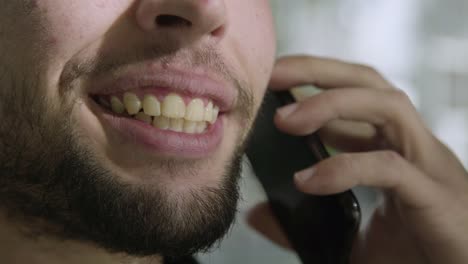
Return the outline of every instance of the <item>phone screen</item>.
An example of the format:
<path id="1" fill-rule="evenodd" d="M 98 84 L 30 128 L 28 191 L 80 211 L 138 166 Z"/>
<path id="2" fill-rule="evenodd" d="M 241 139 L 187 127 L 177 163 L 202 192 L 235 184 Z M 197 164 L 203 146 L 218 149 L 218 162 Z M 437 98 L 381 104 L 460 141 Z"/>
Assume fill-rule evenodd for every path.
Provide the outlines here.
<path id="1" fill-rule="evenodd" d="M 308 137 L 296 137 L 284 134 L 275 127 L 273 121 L 276 109 L 295 100 L 289 92 L 274 93 L 268 92 L 265 97 L 263 105 L 259 113 L 246 153 L 256 176 L 264 188 L 273 211 L 289 240 L 303 263 L 340 264 L 349 263 L 349 259 L 352 243 L 358 230 L 361 216 L 358 202 L 351 191 L 329 196 L 315 196 L 302 193 L 296 189 L 293 180 L 294 173 L 311 166 L 329 156 L 316 134 Z"/>

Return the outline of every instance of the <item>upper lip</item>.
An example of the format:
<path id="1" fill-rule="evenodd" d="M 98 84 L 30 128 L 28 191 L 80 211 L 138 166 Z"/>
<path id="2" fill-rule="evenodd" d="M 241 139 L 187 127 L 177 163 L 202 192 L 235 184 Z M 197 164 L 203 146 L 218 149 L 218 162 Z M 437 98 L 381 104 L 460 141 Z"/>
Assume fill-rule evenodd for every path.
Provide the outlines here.
<path id="1" fill-rule="evenodd" d="M 121 93 L 134 90 L 149 88 L 164 88 L 176 93 L 187 95 L 193 97 L 203 97 L 212 100 L 214 104 L 218 106 L 221 112 L 226 112 L 231 110 L 234 106 L 237 93 L 233 83 L 231 83 L 213 74 L 208 74 L 207 71 L 186 71 L 173 68 L 155 67 L 151 67 L 133 68 L 116 77 L 104 78 L 93 83 L 90 93 L 93 95 L 107 95 Z M 205 72 L 202 74 L 197 72 Z"/>

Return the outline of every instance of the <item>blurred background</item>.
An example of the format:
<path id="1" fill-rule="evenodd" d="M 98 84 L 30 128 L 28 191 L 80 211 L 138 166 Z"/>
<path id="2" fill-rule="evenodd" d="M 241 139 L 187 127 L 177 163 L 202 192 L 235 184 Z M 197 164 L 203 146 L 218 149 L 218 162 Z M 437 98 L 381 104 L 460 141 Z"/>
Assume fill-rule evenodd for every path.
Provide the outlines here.
<path id="1" fill-rule="evenodd" d="M 399 88 L 407 92 L 433 132 L 457 154 L 464 164 L 468 167 L 468 19 L 468 1 L 464 0 L 335 0 L 272 0 L 278 35 L 278 55 L 295 54 L 299 53 L 331 57 L 367 64 L 376 68 Z M 266 199 L 263 192 L 247 165 L 241 185 L 243 199 L 240 204 L 238 218 L 229 235 L 212 252 L 200 255 L 198 259 L 203 263 L 243 264 L 274 263 L 288 264 L 299 263 L 295 255 L 280 248 L 267 241 L 246 226 L 245 217 L 249 208 Z M 360 188 L 355 190 L 363 208 L 363 218 L 365 222 L 379 194 L 371 190 Z"/>

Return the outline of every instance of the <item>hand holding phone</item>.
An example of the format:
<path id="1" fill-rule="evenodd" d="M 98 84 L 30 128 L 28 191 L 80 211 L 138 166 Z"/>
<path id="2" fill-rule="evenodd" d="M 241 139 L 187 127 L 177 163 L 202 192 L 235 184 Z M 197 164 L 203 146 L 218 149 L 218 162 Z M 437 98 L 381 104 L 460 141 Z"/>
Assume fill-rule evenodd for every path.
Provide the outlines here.
<path id="1" fill-rule="evenodd" d="M 352 126 L 340 127 L 328 127 L 327 140 L 340 149 L 349 151 L 344 155 L 337 155 L 313 166 L 316 170 L 312 177 L 303 182 L 295 181 L 298 187 L 307 193 L 322 194 L 336 193 L 358 185 L 383 190 L 381 202 L 370 216 L 369 223 L 354 242 L 352 256 L 355 263 L 468 263 L 468 254 L 466 248 L 468 226 L 460 223 L 468 223 L 467 204 L 468 175 L 466 169 L 453 153 L 431 133 L 409 98 L 375 70 L 364 65 L 310 56 L 292 56 L 278 59 L 270 81 L 271 90 L 286 91 L 298 85 L 311 84 L 320 88 L 323 92 L 305 100 L 286 118 L 276 115 L 275 122 L 282 131 L 296 135 L 306 135 L 332 122 L 351 122 Z M 258 136 L 254 141 L 251 156 L 253 164 L 271 199 L 289 207 L 283 211 L 273 208 L 294 247 L 304 263 L 331 263 L 347 260 L 337 259 L 348 251 L 340 251 L 349 241 L 342 237 L 334 237 L 340 243 L 337 250 L 326 250 L 335 246 L 326 234 L 335 234 L 328 232 L 316 232 L 310 221 L 300 228 L 294 226 L 289 219 L 294 218 L 300 200 L 300 196 L 291 196 L 294 201 L 283 203 L 280 185 L 284 183 L 293 188 L 291 176 L 280 176 L 291 174 L 295 166 L 298 171 L 310 167 L 312 161 L 297 161 L 292 155 L 298 150 L 304 154 L 299 156 L 307 157 L 303 143 L 305 139 L 289 138 L 287 143 L 283 133 L 279 135 L 272 123 L 275 107 L 266 107 L 269 114 L 263 119 L 259 134 L 264 134 L 267 139 Z M 320 258 L 315 258 L 306 250 L 316 250 L 314 242 L 306 241 L 312 232 L 320 250 Z M 287 149 L 294 140 L 298 140 L 296 149 Z M 286 164 L 293 169 L 278 171 L 283 169 L 280 164 Z M 301 228 L 304 240 L 297 238 L 302 234 L 293 232 Z M 325 223 L 324 229 L 336 223 Z"/>
<path id="2" fill-rule="evenodd" d="M 273 125 L 273 119 L 277 108 L 295 101 L 289 92 L 269 93 L 265 96 L 264 103 L 257 119 L 252 137 L 247 149 L 247 155 L 255 173 L 265 190 L 273 211 L 294 249 L 303 263 L 338 264 L 349 263 L 349 259 L 352 243 L 358 229 L 360 220 L 360 210 L 358 202 L 351 191 L 340 194 L 328 196 L 315 196 L 299 192 L 294 185 L 293 178 L 294 173 L 312 165 L 328 157 L 327 151 L 316 134 L 306 137 L 294 137 L 281 132 Z"/>

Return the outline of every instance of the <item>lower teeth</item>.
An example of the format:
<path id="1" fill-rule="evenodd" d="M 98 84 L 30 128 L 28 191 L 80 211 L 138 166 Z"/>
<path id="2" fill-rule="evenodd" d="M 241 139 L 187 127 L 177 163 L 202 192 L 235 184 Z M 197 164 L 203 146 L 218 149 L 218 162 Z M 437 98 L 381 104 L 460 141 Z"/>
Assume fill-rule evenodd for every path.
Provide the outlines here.
<path id="1" fill-rule="evenodd" d="M 182 132 L 190 134 L 200 134 L 205 132 L 208 126 L 207 122 L 204 121 L 200 122 L 189 121 L 182 118 L 168 118 L 163 116 L 153 117 L 146 115 L 142 112 L 132 117 L 138 120 L 144 122 L 162 130 L 167 130 L 177 132 Z"/>

